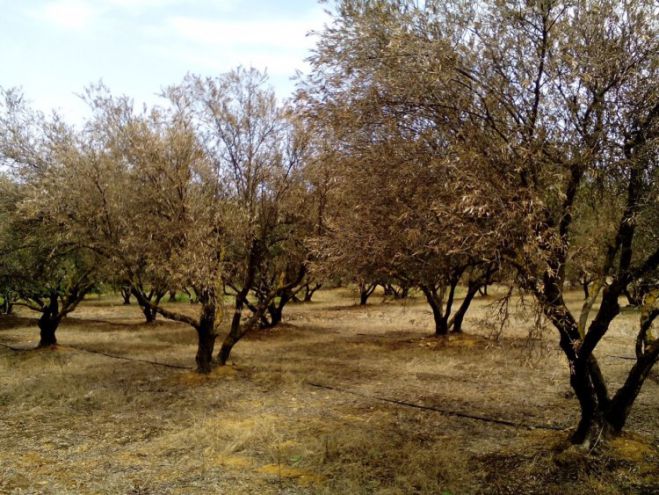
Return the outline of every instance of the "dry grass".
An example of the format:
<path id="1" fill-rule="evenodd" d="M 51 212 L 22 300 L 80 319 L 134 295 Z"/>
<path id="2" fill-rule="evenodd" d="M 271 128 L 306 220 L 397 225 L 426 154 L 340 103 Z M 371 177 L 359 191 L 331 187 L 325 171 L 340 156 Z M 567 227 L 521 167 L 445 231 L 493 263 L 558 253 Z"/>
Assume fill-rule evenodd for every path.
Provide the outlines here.
<path id="1" fill-rule="evenodd" d="M 58 330 L 60 348 L 17 353 L 0 347 L 0 493 L 194 494 L 199 493 L 381 494 L 544 493 L 655 493 L 659 487 L 658 468 L 659 417 L 656 370 L 645 386 L 630 417 L 627 436 L 602 445 L 590 455 L 566 448 L 567 431 L 517 428 L 402 406 L 373 399 L 378 397 L 533 425 L 568 428 L 574 425 L 579 411 L 568 385 L 567 369 L 551 331 L 531 342 L 527 338 L 532 315 L 515 306 L 511 324 L 496 341 L 493 337 L 492 299 L 479 299 L 465 321 L 466 336 L 440 340 L 432 339 L 432 317 L 422 299 L 385 303 L 376 295 L 366 308 L 354 306 L 354 295 L 344 290 L 319 292 L 316 303 L 287 307 L 284 326 L 254 335 L 236 347 L 233 366 L 217 370 L 208 377 L 142 362 L 120 360 L 79 350 L 88 349 L 149 361 L 192 367 L 195 348 L 195 332 L 184 326 L 166 321 L 144 326 L 139 310 L 108 297 L 89 300 Z M 638 314 L 627 310 L 597 353 L 613 386 L 621 383 L 631 362 L 614 356 L 633 356 L 630 339 Z M 0 321 L 0 342 L 26 347 L 36 344 L 37 332 L 27 313 Z M 335 387 L 338 391 L 309 386 L 309 382 Z M 580 306 L 577 292 L 570 304 Z"/>

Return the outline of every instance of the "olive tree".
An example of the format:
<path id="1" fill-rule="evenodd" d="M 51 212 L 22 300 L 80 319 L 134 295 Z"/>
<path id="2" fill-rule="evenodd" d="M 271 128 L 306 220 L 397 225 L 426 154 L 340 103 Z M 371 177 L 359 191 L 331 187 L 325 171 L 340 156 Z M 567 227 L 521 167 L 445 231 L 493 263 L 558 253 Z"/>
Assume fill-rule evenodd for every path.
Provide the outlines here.
<path id="1" fill-rule="evenodd" d="M 4 91 L 0 116 L 0 162 L 11 172 L 0 181 L 0 219 L 0 284 L 5 302 L 27 307 L 39 313 L 38 325 L 40 329 L 39 348 L 57 344 L 56 331 L 62 319 L 73 310 L 96 285 L 102 275 L 103 266 L 96 254 L 85 246 L 84 240 L 69 232 L 59 220 L 61 215 L 75 215 L 48 193 L 67 189 L 68 169 L 77 161 L 81 144 L 75 131 L 66 125 L 55 115 L 50 119 L 30 109 L 17 91 Z"/>
<path id="2" fill-rule="evenodd" d="M 337 127 L 352 130 L 350 117 L 363 101 L 377 112 L 360 112 L 359 125 L 377 126 L 389 119 L 404 127 L 421 124 L 419 134 L 431 132 L 439 139 L 441 154 L 453 166 L 455 195 L 447 200 L 457 215 L 440 224 L 459 233 L 446 244 L 432 234 L 424 245 L 439 241 L 449 252 L 457 246 L 472 245 L 465 253 L 484 253 L 515 270 L 518 285 L 533 295 L 541 311 L 558 331 L 560 345 L 570 366 L 570 381 L 581 407 L 581 420 L 571 440 L 587 445 L 602 432 L 615 434 L 622 429 L 644 381 L 659 356 L 659 343 L 649 332 L 656 314 L 652 292 L 649 288 L 634 344 L 638 355 L 623 385 L 611 395 L 594 352 L 620 311 L 619 297 L 635 286 L 655 287 L 659 254 L 653 220 L 656 216 L 657 178 L 658 59 L 657 12 L 653 2 L 578 1 L 426 2 L 361 2 L 337 1 L 335 21 L 324 33 L 317 51 L 311 83 L 304 91 L 324 111 L 339 117 Z M 583 198 L 598 187 L 609 210 L 603 231 L 590 238 L 600 259 L 592 265 L 594 284 L 579 314 L 574 314 L 565 302 L 566 279 L 571 262 L 578 261 L 579 235 L 586 235 Z M 421 206 L 432 212 L 432 202 Z M 437 155 L 433 147 L 423 153 Z M 431 181 L 448 181 L 443 176 Z"/>
<path id="3" fill-rule="evenodd" d="M 656 9 L 652 2 L 567 2 L 551 1 L 528 5 L 513 1 L 482 8 L 478 17 L 478 41 L 467 55 L 467 68 L 456 66 L 460 79 L 473 97 L 472 111 L 483 116 L 472 140 L 480 142 L 485 164 L 499 171 L 491 177 L 508 185 L 512 215 L 520 214 L 533 219 L 522 242 L 505 254 L 517 271 L 520 285 L 531 292 L 560 336 L 560 345 L 570 365 L 571 383 L 581 407 L 581 419 L 572 441 L 587 444 L 603 431 L 613 433 L 621 431 L 648 372 L 659 357 L 659 342 L 651 339 L 648 329 L 657 313 L 652 309 L 642 321 L 636 339 L 643 343 L 624 384 L 611 395 L 594 352 L 620 311 L 619 298 L 629 286 L 653 273 L 659 262 L 657 242 L 639 244 L 642 223 L 648 221 L 647 209 L 656 210 L 657 186 L 657 139 L 659 108 Z M 608 205 L 615 208 L 611 236 L 603 232 L 591 238 L 605 253 L 597 270 L 598 283 L 578 315 L 574 315 L 564 301 L 566 274 L 572 252 L 577 202 L 596 182 L 602 185 Z M 595 311 L 594 301 L 601 294 L 600 307 Z"/>
<path id="4" fill-rule="evenodd" d="M 174 99 L 169 105 L 136 112 L 126 98 L 114 98 L 104 93 L 95 93 L 91 99 L 95 113 L 86 128 L 90 145 L 89 158 L 84 163 L 84 170 L 78 172 L 81 189 L 90 188 L 90 194 L 81 196 L 86 203 L 85 213 L 77 224 L 97 250 L 114 263 L 146 314 L 157 314 L 192 326 L 197 333 L 198 347 L 196 356 L 197 370 L 204 373 L 211 372 L 213 350 L 222 313 L 222 293 L 223 257 L 225 249 L 225 196 L 191 124 Z M 160 299 L 172 287 L 193 287 L 200 304 L 197 315 L 163 306 Z"/>
<path id="5" fill-rule="evenodd" d="M 227 243 L 224 253 L 224 283 L 234 297 L 234 308 L 229 331 L 222 344 L 218 357 L 219 364 L 226 364 L 233 347 L 244 335 L 261 323 L 269 309 L 275 319 L 281 317 L 280 308 L 271 306 L 276 298 L 288 297 L 288 292 L 301 283 L 305 271 L 304 264 L 297 261 L 295 233 L 301 218 L 296 197 L 300 192 L 301 170 L 305 154 L 305 139 L 285 107 L 278 105 L 272 89 L 267 86 L 267 76 L 257 70 L 239 68 L 216 78 L 189 77 L 180 85 L 167 91 L 184 107 L 204 148 L 215 183 L 221 184 L 224 194 L 223 200 L 230 210 L 231 228 L 226 231 Z M 244 318 L 244 311 L 250 308 L 252 314 Z"/>
<path id="6" fill-rule="evenodd" d="M 415 54 L 418 44 L 405 30 L 412 30 L 411 2 L 339 2 L 335 23 L 323 33 L 312 61 L 314 72 L 300 87 L 297 98 L 307 118 L 314 122 L 332 146 L 328 154 L 334 165 L 336 197 L 325 237 L 320 240 L 320 250 L 329 266 L 350 270 L 360 287 L 360 302 L 364 304 L 376 285 L 395 280 L 407 287 L 416 286 L 421 289 L 433 311 L 437 335 L 445 335 L 451 330 L 460 331 L 465 313 L 478 290 L 499 266 L 499 257 L 494 245 L 483 238 L 474 244 L 474 233 L 490 227 L 490 220 L 483 215 L 470 218 L 462 214 L 461 199 L 470 192 L 460 177 L 474 160 L 457 154 L 453 146 L 454 134 L 444 123 L 449 118 L 459 118 L 461 112 L 457 108 L 446 117 L 444 107 L 431 109 L 416 106 L 411 91 L 420 90 L 420 84 L 409 72 L 412 64 L 405 59 Z M 462 281 L 466 286 L 466 293 L 457 311 L 453 313 L 456 290 Z M 459 104 L 459 96 L 446 89 L 438 96 Z"/>

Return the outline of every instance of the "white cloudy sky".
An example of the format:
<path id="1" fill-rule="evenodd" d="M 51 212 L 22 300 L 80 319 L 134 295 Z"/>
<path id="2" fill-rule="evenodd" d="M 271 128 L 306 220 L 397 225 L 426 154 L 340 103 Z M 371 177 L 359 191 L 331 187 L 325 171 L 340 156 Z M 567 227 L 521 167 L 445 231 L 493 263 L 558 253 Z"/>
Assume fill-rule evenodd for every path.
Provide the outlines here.
<path id="1" fill-rule="evenodd" d="M 316 41 L 306 33 L 321 29 L 328 18 L 316 0 L 252 1 L 228 0 L 0 0 L 0 87 L 20 87 L 36 107 L 44 111 L 56 108 L 75 121 L 85 114 L 85 107 L 75 95 L 87 84 L 102 80 L 116 93 L 128 94 L 138 101 L 154 102 L 161 87 L 180 81 L 186 72 L 215 76 L 238 65 L 267 69 L 278 95 L 283 98 L 289 95 L 294 86 L 290 79 L 296 70 L 306 70 L 304 59 Z"/>

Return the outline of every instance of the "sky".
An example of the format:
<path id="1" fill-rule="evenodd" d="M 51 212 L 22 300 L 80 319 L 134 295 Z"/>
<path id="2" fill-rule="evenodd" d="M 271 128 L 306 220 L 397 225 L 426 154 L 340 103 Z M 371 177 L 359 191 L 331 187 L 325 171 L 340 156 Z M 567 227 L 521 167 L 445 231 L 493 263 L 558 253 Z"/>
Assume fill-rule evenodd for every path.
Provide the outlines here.
<path id="1" fill-rule="evenodd" d="M 139 103 L 156 104 L 161 88 L 181 81 L 187 72 L 209 76 L 218 75 L 240 65 L 268 71 L 272 85 L 280 99 L 289 96 L 295 86 L 291 78 L 297 70 L 307 71 L 306 59 L 317 38 L 307 33 L 321 28 L 330 19 L 316 0 L 251 1 L 231 0 L 0 0 L 0 87 L 19 87 L 35 108 L 45 112 L 56 109 L 71 121 L 81 120 L 86 113 L 85 105 L 78 96 L 85 86 L 102 80 L 114 94 L 126 94 Z"/>

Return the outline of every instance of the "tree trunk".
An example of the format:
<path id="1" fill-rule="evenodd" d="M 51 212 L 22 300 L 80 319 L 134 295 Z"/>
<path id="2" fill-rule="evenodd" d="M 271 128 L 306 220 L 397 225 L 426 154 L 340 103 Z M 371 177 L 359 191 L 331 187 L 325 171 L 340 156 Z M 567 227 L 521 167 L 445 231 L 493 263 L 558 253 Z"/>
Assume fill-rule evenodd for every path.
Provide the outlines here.
<path id="1" fill-rule="evenodd" d="M 391 286 L 391 292 L 394 298 L 394 299 L 399 300 L 405 299 L 408 297 L 409 293 L 409 288 L 406 286 L 401 285 L 398 288 L 394 286 Z"/>
<path id="2" fill-rule="evenodd" d="M 2 304 L 0 307 L 0 314 L 11 315 L 13 312 L 13 305 L 9 296 L 5 295 L 3 298 Z"/>
<path id="3" fill-rule="evenodd" d="M 245 281 L 250 283 L 245 284 L 241 291 L 236 294 L 235 301 L 235 307 L 229 332 L 224 339 L 217 357 L 218 364 L 225 366 L 227 362 L 233 347 L 247 331 L 241 327 L 242 310 L 246 303 L 248 291 L 252 281 L 254 272 L 248 266 L 248 270 Z M 260 320 L 262 315 L 258 315 L 257 323 Z"/>
<path id="4" fill-rule="evenodd" d="M 446 336 L 449 332 L 449 328 L 448 323 L 446 319 L 440 316 L 435 315 L 435 336 Z"/>
<path id="5" fill-rule="evenodd" d="M 225 337 L 217 357 L 219 364 L 225 366 L 231 353 L 233 347 L 249 329 L 245 328 L 241 324 L 242 309 L 245 303 L 246 291 L 245 294 L 241 293 L 237 294 L 234 313 L 229 333 Z M 260 319 L 261 315 L 254 315 L 253 318 L 257 323 Z"/>
<path id="6" fill-rule="evenodd" d="M 257 266 L 261 258 L 261 243 L 257 240 L 253 240 L 250 248 L 245 275 L 243 280 L 242 289 L 236 294 L 235 301 L 235 308 L 231 323 L 230 331 L 224 340 L 217 358 L 220 365 L 226 365 L 233 346 L 261 319 L 262 313 L 258 312 L 251 317 L 248 323 L 241 325 L 242 309 L 246 305 L 248 293 L 254 282 Z"/>
<path id="7" fill-rule="evenodd" d="M 158 306 L 162 298 L 166 292 L 164 291 L 156 291 L 155 289 L 151 289 L 149 293 L 145 293 L 143 289 L 132 288 L 132 293 L 136 298 L 142 310 L 147 324 L 151 324 L 155 322 L 157 317 L 157 312 L 154 306 Z"/>
<path id="8" fill-rule="evenodd" d="M 59 311 L 59 301 L 56 293 L 52 293 L 49 297 L 48 301 L 48 305 L 44 307 L 42 316 L 38 319 L 38 325 L 40 329 L 40 341 L 38 345 L 39 348 L 52 346 L 57 344 L 55 333 L 61 320 L 62 316 Z"/>
<path id="9" fill-rule="evenodd" d="M 560 345 L 568 360 L 570 367 L 570 383 L 579 402 L 581 416 L 577 427 L 571 438 L 571 442 L 588 448 L 602 436 L 620 433 L 633 404 L 649 371 L 659 355 L 659 343 L 650 347 L 640 356 L 629 374 L 625 383 L 618 391 L 613 398 L 609 399 L 607 388 L 597 361 L 592 352 L 594 345 L 588 338 L 599 334 L 603 335 L 613 319 L 619 312 L 617 298 L 619 294 L 617 290 L 609 288 L 604 294 L 600 309 L 597 316 L 593 321 L 585 338 L 581 337 L 576 323 L 560 296 L 552 299 L 553 303 L 545 306 L 545 313 L 561 335 Z"/>
<path id="10" fill-rule="evenodd" d="M 638 307 L 642 305 L 643 300 L 643 296 L 642 292 L 636 288 L 631 289 L 627 288 L 624 290 L 624 294 L 627 299 L 629 305 L 634 307 Z"/>
<path id="11" fill-rule="evenodd" d="M 2 295 L 2 303 L 0 306 L 0 314 L 12 315 L 13 306 L 10 294 L 7 292 Z"/>
<path id="12" fill-rule="evenodd" d="M 229 332 L 224 339 L 222 345 L 218 354 L 217 359 L 220 365 L 226 365 L 233 347 L 238 341 L 255 327 L 261 319 L 266 308 L 260 307 L 255 308 L 256 311 L 252 314 L 247 321 L 241 323 L 242 309 L 245 303 L 246 292 L 237 294 L 234 314 Z"/>
<path id="13" fill-rule="evenodd" d="M 459 334 L 462 330 L 462 324 L 467 311 L 473 299 L 478 291 L 478 287 L 474 285 L 470 285 L 468 289 L 467 293 L 463 301 L 455 315 L 453 319 L 452 326 L 452 331 Z"/>
<path id="14" fill-rule="evenodd" d="M 189 303 L 192 304 L 196 304 L 199 302 L 198 299 L 196 292 L 192 289 L 184 288 L 183 290 L 188 297 L 189 299 Z"/>
<path id="15" fill-rule="evenodd" d="M 659 358 L 659 340 L 654 340 L 637 359 L 624 384 L 617 392 L 610 402 L 610 406 L 606 414 L 606 418 L 615 433 L 619 433 L 624 426 L 632 406 L 640 391 L 644 382 L 652 368 Z"/>
<path id="16" fill-rule="evenodd" d="M 269 324 L 270 328 L 277 326 L 282 320 L 283 306 L 273 304 L 269 307 L 268 311 L 270 315 L 270 320 Z"/>
<path id="17" fill-rule="evenodd" d="M 571 375 L 570 382 L 580 405 L 580 420 L 576 429 L 571 438 L 572 443 L 589 447 L 596 438 L 604 432 L 605 423 L 603 410 L 608 404 L 599 402 L 594 385 L 586 365 L 582 360 L 571 361 Z"/>
<path id="18" fill-rule="evenodd" d="M 366 305 L 369 298 L 373 293 L 378 284 L 368 284 L 360 282 L 359 286 L 360 298 L 360 305 Z"/>
<path id="19" fill-rule="evenodd" d="M 53 315 L 49 313 L 44 313 L 38 321 L 38 325 L 40 330 L 40 340 L 38 346 L 40 348 L 52 346 L 57 344 L 56 331 L 60 322 L 60 318 L 56 315 Z"/>
<path id="20" fill-rule="evenodd" d="M 149 305 L 143 305 L 142 308 L 143 313 L 145 317 L 146 321 L 147 324 L 151 324 L 155 322 L 157 317 L 157 314 L 155 310 Z"/>
<path id="21" fill-rule="evenodd" d="M 202 322 L 201 326 L 197 329 L 198 337 L 198 348 L 196 356 L 197 372 L 206 374 L 211 372 L 212 366 L 212 359 L 216 337 L 216 334 L 212 324 Z"/>
<path id="22" fill-rule="evenodd" d="M 131 295 L 130 288 L 124 287 L 123 286 L 120 290 L 121 295 L 123 300 L 123 304 L 125 305 L 129 305 L 130 303 L 130 299 Z"/>
<path id="23" fill-rule="evenodd" d="M 146 293 L 143 288 L 132 287 L 131 292 L 135 297 L 143 313 L 147 324 L 151 324 L 156 321 L 157 314 L 151 302 L 155 294 L 155 305 L 157 305 L 162 297 L 163 293 L 156 293 L 151 289 L 150 293 Z"/>
<path id="24" fill-rule="evenodd" d="M 448 334 L 449 328 L 447 316 L 442 313 L 441 303 L 441 299 L 432 288 L 425 286 L 420 286 L 426 298 L 428 303 L 431 307 L 435 324 L 435 336 L 444 336 Z"/>
<path id="25" fill-rule="evenodd" d="M 657 358 L 657 353 L 654 357 L 648 356 L 644 359 L 639 360 L 630 373 L 625 383 L 611 400 L 597 393 L 598 388 L 603 387 L 603 383 L 598 383 L 601 379 L 601 374 L 597 371 L 582 368 L 577 365 L 574 369 L 577 370 L 571 382 L 580 403 L 581 413 L 581 418 L 576 430 L 571 438 L 572 443 L 589 447 L 602 436 L 614 436 L 621 433 L 634 403 L 648 374 Z M 659 354 L 659 345 L 655 351 Z"/>
<path id="26" fill-rule="evenodd" d="M 223 341 L 220 351 L 217 358 L 220 365 L 224 366 L 227 362 L 232 350 L 233 346 L 236 344 L 237 340 L 230 335 L 228 335 Z"/>
<path id="27" fill-rule="evenodd" d="M 168 302 L 176 302 L 176 290 L 170 290 L 169 293 L 169 298 Z"/>
<path id="28" fill-rule="evenodd" d="M 312 288 L 308 283 L 305 287 L 305 292 L 303 300 L 303 302 L 307 303 L 312 301 L 312 298 L 314 294 L 321 286 L 321 284 L 315 284 Z"/>
<path id="29" fill-rule="evenodd" d="M 271 313 L 271 322 L 273 327 L 281 323 L 283 315 L 283 310 L 286 305 L 292 300 L 293 296 L 292 291 L 285 290 L 279 299 L 279 304 L 275 305 L 275 311 Z"/>
<path id="30" fill-rule="evenodd" d="M 587 281 L 583 281 L 582 283 L 582 287 L 584 294 L 584 299 L 586 300 L 589 298 L 590 294 L 589 287 L 590 283 Z"/>

